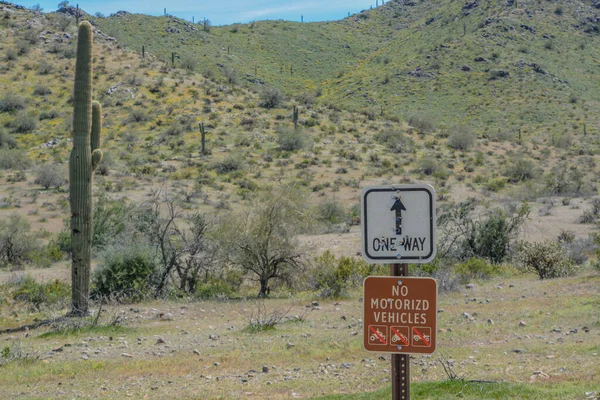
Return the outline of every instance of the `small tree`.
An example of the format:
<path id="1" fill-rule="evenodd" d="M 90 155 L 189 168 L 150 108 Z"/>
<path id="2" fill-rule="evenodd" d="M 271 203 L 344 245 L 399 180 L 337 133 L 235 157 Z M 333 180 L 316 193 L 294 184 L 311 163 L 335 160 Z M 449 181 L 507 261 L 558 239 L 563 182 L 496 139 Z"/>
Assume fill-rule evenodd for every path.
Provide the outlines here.
<path id="1" fill-rule="evenodd" d="M 61 171 L 56 165 L 50 164 L 44 164 L 37 168 L 36 173 L 36 177 L 34 183 L 40 185 L 47 190 L 52 187 L 53 188 L 58 189 L 66 183 L 65 171 Z"/>
<path id="2" fill-rule="evenodd" d="M 154 192 L 150 199 L 133 213 L 133 225 L 131 233 L 150 247 L 155 254 L 158 267 L 154 288 L 154 295 L 158 297 L 164 294 L 170 283 L 174 284 L 187 293 L 194 293 L 201 277 L 208 279 L 208 275 L 212 272 L 216 252 L 206 237 L 209 224 L 203 215 L 199 214 L 187 215 L 177 204 L 176 200 L 165 189 Z"/>
<path id="3" fill-rule="evenodd" d="M 260 286 L 258 297 L 264 297 L 270 293 L 269 283 L 272 279 L 281 280 L 290 284 L 293 271 L 304 267 L 306 251 L 297 240 L 296 235 L 306 229 L 311 219 L 306 213 L 305 196 L 298 191 L 288 186 L 277 190 L 273 190 L 268 193 L 255 204 L 244 212 L 230 217 L 223 224 L 220 234 L 220 238 L 229 261 L 259 282 Z"/>
<path id="4" fill-rule="evenodd" d="M 456 204 L 449 204 L 443 207 L 438 213 L 438 254 L 440 258 L 447 258 L 461 260 L 466 260 L 472 257 L 479 257 L 484 258 L 494 263 L 501 263 L 509 253 L 511 246 L 514 242 L 521 227 L 529 215 L 530 209 L 526 203 L 514 210 L 507 211 L 501 210 L 492 210 L 487 216 L 479 217 L 475 214 L 476 206 L 476 200 L 472 198 Z"/>

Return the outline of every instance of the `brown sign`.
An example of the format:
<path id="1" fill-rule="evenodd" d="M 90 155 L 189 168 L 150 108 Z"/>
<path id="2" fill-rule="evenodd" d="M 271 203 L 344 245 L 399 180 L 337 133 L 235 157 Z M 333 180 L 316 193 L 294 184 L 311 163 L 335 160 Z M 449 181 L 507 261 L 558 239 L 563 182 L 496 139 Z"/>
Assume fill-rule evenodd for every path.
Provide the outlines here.
<path id="1" fill-rule="evenodd" d="M 437 282 L 431 278 L 403 277 L 378 277 L 372 276 L 366 278 L 364 282 L 364 313 L 363 344 L 365 349 L 369 351 L 400 353 L 434 353 L 436 346 L 437 312 Z"/>

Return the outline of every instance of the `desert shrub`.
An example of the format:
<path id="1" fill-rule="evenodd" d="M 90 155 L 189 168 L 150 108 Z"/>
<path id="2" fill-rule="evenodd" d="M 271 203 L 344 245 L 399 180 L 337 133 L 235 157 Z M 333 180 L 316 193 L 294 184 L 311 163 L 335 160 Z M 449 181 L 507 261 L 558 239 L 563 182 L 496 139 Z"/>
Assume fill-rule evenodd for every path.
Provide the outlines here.
<path id="1" fill-rule="evenodd" d="M 283 101 L 283 96 L 280 90 L 276 88 L 271 87 L 267 87 L 260 93 L 260 101 L 259 105 L 265 108 L 269 109 L 278 107 Z"/>
<path id="2" fill-rule="evenodd" d="M 0 219 L 0 265 L 19 265 L 28 262 L 32 262 L 40 248 L 39 240 L 36 234 L 31 232 L 30 224 L 26 218 L 18 214 L 11 214 L 9 217 Z"/>
<path id="3" fill-rule="evenodd" d="M 226 78 L 228 83 L 233 85 L 238 83 L 238 79 L 236 71 L 230 66 L 226 66 L 223 72 Z"/>
<path id="4" fill-rule="evenodd" d="M 8 61 L 12 61 L 17 60 L 18 56 L 18 51 L 16 48 L 10 47 L 12 48 L 7 48 L 5 52 L 5 60 Z"/>
<path id="5" fill-rule="evenodd" d="M 35 85 L 33 90 L 33 94 L 39 96 L 43 96 L 47 95 L 52 94 L 52 90 L 48 87 L 40 84 L 36 85 Z"/>
<path id="6" fill-rule="evenodd" d="M 174 123 L 173 123 L 165 130 L 164 135 L 174 137 L 181 136 L 185 133 L 184 129 L 180 124 Z"/>
<path id="7" fill-rule="evenodd" d="M 454 149 L 465 151 L 468 151 L 474 145 L 476 137 L 474 133 L 468 128 L 463 126 L 456 126 L 451 128 L 448 137 L 448 146 Z"/>
<path id="8" fill-rule="evenodd" d="M 6 345 L 0 349 L 0 367 L 6 366 L 13 362 L 17 361 L 22 364 L 32 364 L 38 361 L 40 357 L 38 353 L 34 351 L 32 352 L 26 351 L 23 347 L 20 342 L 14 341 L 11 345 Z"/>
<path id="9" fill-rule="evenodd" d="M 435 131 L 435 127 L 430 118 L 425 116 L 413 115 L 408 120 L 408 124 L 414 128 L 418 133 L 424 134 L 431 133 Z"/>
<path id="10" fill-rule="evenodd" d="M 591 206 L 592 205 L 591 209 L 585 210 L 578 220 L 579 223 L 586 224 L 593 223 L 597 221 L 600 215 L 600 198 L 595 196 L 592 200 Z"/>
<path id="11" fill-rule="evenodd" d="M 110 298 L 119 300 L 138 301 L 151 294 L 154 288 L 156 276 L 158 269 L 151 250 L 142 244 L 115 244 L 106 249 L 102 257 L 102 265 L 93 273 L 91 298 Z"/>
<path id="12" fill-rule="evenodd" d="M 334 199 L 333 199 L 322 202 L 318 207 L 318 214 L 319 218 L 323 223 L 328 224 L 338 224 L 346 222 L 347 216 L 346 211 L 341 203 Z"/>
<path id="13" fill-rule="evenodd" d="M 532 160 L 521 157 L 515 157 L 508 162 L 507 170 L 506 168 L 505 172 L 505 176 L 509 179 L 510 182 L 515 183 L 529 180 L 534 178 L 537 174 L 534 162 Z"/>
<path id="14" fill-rule="evenodd" d="M 52 164 L 44 164 L 36 168 L 35 177 L 34 183 L 41 185 L 45 189 L 54 188 L 58 190 L 65 184 L 67 180 L 65 176 L 65 171 L 61 169 L 57 166 Z"/>
<path id="15" fill-rule="evenodd" d="M 0 148 L 0 169 L 21 170 L 27 169 L 31 165 L 31 161 L 28 157 L 25 151 L 17 149 L 4 148 Z"/>
<path id="16" fill-rule="evenodd" d="M 135 208 L 131 205 L 126 203 L 122 200 L 114 200 L 103 194 L 94 198 L 93 223 L 94 228 L 93 232 L 92 245 L 94 249 L 103 249 L 110 244 L 122 239 L 120 235 L 124 232 L 127 226 L 128 218 Z M 65 219 L 63 223 L 63 229 L 52 242 L 62 253 L 71 254 L 71 242 L 70 219 Z"/>
<path id="17" fill-rule="evenodd" d="M 507 215 L 502 211 L 496 211 L 489 216 L 486 220 L 480 221 L 475 230 L 475 242 L 473 248 L 475 255 L 489 260 L 493 263 L 499 263 L 503 261 L 507 255 L 510 240 L 511 230 L 510 221 Z"/>
<path id="18" fill-rule="evenodd" d="M 22 109 L 15 117 L 11 122 L 10 125 L 13 130 L 13 132 L 18 133 L 25 133 L 30 132 L 36 129 L 37 123 L 36 118 L 31 114 Z"/>
<path id="19" fill-rule="evenodd" d="M 501 177 L 497 177 L 499 178 L 492 178 L 488 179 L 484 186 L 485 188 L 486 189 L 492 192 L 497 192 L 504 188 L 506 183 L 505 179 Z"/>
<path id="20" fill-rule="evenodd" d="M 53 70 L 53 65 L 47 61 L 46 60 L 42 60 L 38 65 L 37 73 L 40 75 L 46 75 L 50 74 Z"/>
<path id="21" fill-rule="evenodd" d="M 34 45 L 38 43 L 40 39 L 40 36 L 39 38 L 41 32 L 35 29 L 31 28 L 28 28 L 23 34 L 23 39 L 25 40 L 30 44 Z"/>
<path id="22" fill-rule="evenodd" d="M 25 99 L 22 97 L 12 92 L 6 92 L 0 101 L 0 112 L 11 112 L 21 110 L 25 108 Z"/>
<path id="23" fill-rule="evenodd" d="M 29 303 L 38 309 L 42 306 L 56 304 L 66 305 L 70 299 L 71 293 L 71 289 L 69 285 L 58 280 L 46 283 L 38 283 L 32 276 L 24 276 L 15 282 L 11 282 L 11 292 L 15 300 Z"/>
<path id="24" fill-rule="evenodd" d="M 551 171 L 545 176 L 544 181 L 545 187 L 551 195 L 557 195 L 580 194 L 584 186 L 583 173 L 575 166 L 570 166 L 566 163 L 562 163 L 553 167 Z"/>
<path id="25" fill-rule="evenodd" d="M 149 120 L 149 117 L 147 113 L 144 109 L 138 108 L 136 108 L 132 110 L 127 118 L 127 122 L 140 122 Z"/>
<path id="26" fill-rule="evenodd" d="M 217 173 L 222 174 L 242 170 L 244 165 L 243 157 L 239 155 L 230 154 L 223 159 L 215 163 L 213 167 Z"/>
<path id="27" fill-rule="evenodd" d="M 555 241 L 547 240 L 548 241 L 530 243 L 526 242 L 522 243 L 519 248 L 519 259 L 524 270 L 537 273 L 540 279 L 548 279 L 572 275 L 576 273 L 576 268 L 571 258 L 568 254 L 565 248 Z"/>
<path id="28" fill-rule="evenodd" d="M 16 44 L 16 48 L 18 52 L 19 55 L 24 55 L 28 53 L 30 53 L 29 52 L 31 48 L 31 44 L 29 41 L 25 40 L 18 40 Z"/>
<path id="29" fill-rule="evenodd" d="M 418 162 L 417 167 L 417 171 L 422 173 L 428 176 L 433 176 L 437 178 L 445 178 L 449 174 L 447 170 L 432 156 L 423 156 Z"/>
<path id="30" fill-rule="evenodd" d="M 114 200 L 105 195 L 100 195 L 94 199 L 93 224 L 94 227 L 92 245 L 98 249 L 102 249 L 117 238 L 125 231 L 127 218 L 133 210 L 133 206 L 126 203 L 122 199 Z"/>
<path id="31" fill-rule="evenodd" d="M 582 265 L 588 261 L 590 255 L 595 254 L 598 250 L 598 245 L 593 234 L 585 238 L 575 238 L 575 234 L 572 232 L 563 230 L 556 239 L 558 243 L 566 249 L 568 255 L 576 265 Z"/>
<path id="32" fill-rule="evenodd" d="M 9 149 L 13 149 L 17 147 L 17 142 L 15 138 L 7 132 L 4 128 L 0 127 L 0 148 Z"/>
<path id="33" fill-rule="evenodd" d="M 552 142 L 553 146 L 558 147 L 556 148 L 566 149 L 570 148 L 573 143 L 573 137 L 570 133 L 566 133 L 566 134 L 557 135 L 556 137 L 552 136 Z"/>
<path id="34" fill-rule="evenodd" d="M 235 296 L 235 289 L 230 286 L 227 282 L 220 280 L 214 280 L 199 284 L 195 292 L 195 297 L 201 299 L 227 298 L 231 298 Z"/>
<path id="35" fill-rule="evenodd" d="M 472 257 L 464 262 L 460 263 L 456 266 L 456 271 L 462 282 L 467 282 L 474 279 L 477 280 L 489 279 L 498 273 L 499 269 L 497 264 L 490 263 L 484 259 L 476 257 Z"/>
<path id="36" fill-rule="evenodd" d="M 473 198 L 456 204 L 451 203 L 442 207 L 438 215 L 438 254 L 441 259 L 460 260 L 467 260 L 473 257 L 483 258 L 493 263 L 501 263 L 509 254 L 512 245 L 515 241 L 521 227 L 529 215 L 530 209 L 527 204 L 513 210 L 506 211 L 500 210 L 493 210 L 485 217 L 478 218 L 474 215 L 476 204 Z"/>
<path id="37" fill-rule="evenodd" d="M 414 143 L 413 139 L 409 137 L 403 132 L 399 130 L 389 129 L 379 132 L 375 135 L 375 139 L 377 142 L 386 146 L 394 153 L 411 153 L 414 148 Z"/>
<path id="38" fill-rule="evenodd" d="M 59 115 L 58 111 L 54 110 L 50 110 L 48 111 L 44 111 L 40 112 L 39 118 L 40 122 L 42 120 L 46 120 L 55 119 L 59 117 Z"/>
<path id="39" fill-rule="evenodd" d="M 197 63 L 192 57 L 184 57 L 180 62 L 181 67 L 189 71 L 194 71 L 196 67 Z"/>
<path id="40" fill-rule="evenodd" d="M 313 288 L 318 291 L 320 296 L 326 298 L 338 298 L 346 295 L 349 289 L 359 286 L 363 278 L 372 274 L 375 268 L 375 265 L 368 265 L 362 260 L 356 258 L 346 257 L 337 258 L 328 250 L 314 260 L 313 284 Z"/>
<path id="41" fill-rule="evenodd" d="M 300 129 L 295 130 L 295 129 L 284 127 L 279 127 L 277 130 L 277 142 L 279 145 L 281 150 L 288 151 L 295 151 L 300 150 L 306 147 L 308 143 L 308 138 L 304 131 Z"/>

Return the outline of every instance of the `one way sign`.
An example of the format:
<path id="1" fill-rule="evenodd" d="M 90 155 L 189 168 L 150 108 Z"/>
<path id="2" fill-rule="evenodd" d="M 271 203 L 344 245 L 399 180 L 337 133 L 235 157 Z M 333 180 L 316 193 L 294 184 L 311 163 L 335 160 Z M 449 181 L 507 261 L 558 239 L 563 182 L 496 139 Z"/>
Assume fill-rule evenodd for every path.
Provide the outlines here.
<path id="1" fill-rule="evenodd" d="M 435 205 L 435 192 L 432 186 L 426 184 L 398 185 L 370 186 L 363 189 L 361 193 L 362 256 L 366 261 L 372 263 L 426 263 L 432 261 L 435 256 L 435 228 L 436 224 Z"/>

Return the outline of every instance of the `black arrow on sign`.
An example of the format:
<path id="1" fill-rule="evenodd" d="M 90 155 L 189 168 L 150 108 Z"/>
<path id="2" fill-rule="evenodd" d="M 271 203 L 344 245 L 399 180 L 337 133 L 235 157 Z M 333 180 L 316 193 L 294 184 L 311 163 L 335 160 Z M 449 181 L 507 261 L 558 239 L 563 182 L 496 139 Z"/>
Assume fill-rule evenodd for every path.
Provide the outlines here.
<path id="1" fill-rule="evenodd" d="M 395 227 L 396 225 L 395 231 L 397 235 L 401 235 L 402 233 L 402 211 L 406 211 L 406 208 L 402 202 L 400 196 L 397 196 L 395 201 L 390 211 L 395 211 Z"/>

